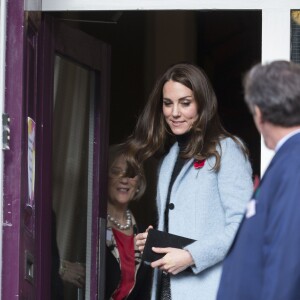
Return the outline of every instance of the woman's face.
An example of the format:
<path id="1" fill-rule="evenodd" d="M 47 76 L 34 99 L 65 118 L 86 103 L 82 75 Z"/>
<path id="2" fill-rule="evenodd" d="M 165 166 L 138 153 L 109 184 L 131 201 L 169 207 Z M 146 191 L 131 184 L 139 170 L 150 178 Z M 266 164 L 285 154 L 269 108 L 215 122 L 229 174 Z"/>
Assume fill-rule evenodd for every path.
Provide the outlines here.
<path id="1" fill-rule="evenodd" d="M 112 204 L 117 205 L 127 205 L 134 197 L 137 191 L 138 185 L 138 176 L 131 178 L 122 176 L 126 173 L 126 163 L 125 159 L 121 156 L 116 159 L 110 168 L 109 172 L 108 191 L 109 199 Z"/>
<path id="2" fill-rule="evenodd" d="M 176 135 L 181 135 L 189 131 L 198 117 L 198 109 L 196 101 L 195 102 L 193 91 L 181 83 L 170 80 L 166 82 L 163 88 L 163 113 L 166 121 L 172 131 Z"/>

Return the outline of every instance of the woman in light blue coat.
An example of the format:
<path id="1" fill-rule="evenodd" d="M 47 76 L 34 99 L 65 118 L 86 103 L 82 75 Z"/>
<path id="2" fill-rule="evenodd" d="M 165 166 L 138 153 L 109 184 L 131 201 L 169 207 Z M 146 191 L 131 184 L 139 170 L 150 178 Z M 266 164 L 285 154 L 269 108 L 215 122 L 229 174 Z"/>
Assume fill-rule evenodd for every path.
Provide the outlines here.
<path id="1" fill-rule="evenodd" d="M 155 269 L 153 281 L 152 300 L 186 300 L 215 300 L 221 273 L 223 260 L 231 245 L 245 211 L 246 203 L 251 198 L 252 186 L 252 172 L 245 147 L 239 139 L 229 133 L 221 126 L 217 112 L 217 99 L 208 79 L 203 71 L 195 65 L 184 63 L 171 66 L 159 79 L 139 119 L 134 133 L 127 142 L 128 158 L 132 163 L 141 164 L 152 155 L 162 154 L 163 158 L 159 173 L 157 195 L 158 229 L 197 240 L 183 249 L 169 248 L 152 248 L 154 252 L 165 254 L 162 258 L 150 264 Z M 142 252 L 147 236 L 147 232 L 137 235 L 137 244 Z"/>

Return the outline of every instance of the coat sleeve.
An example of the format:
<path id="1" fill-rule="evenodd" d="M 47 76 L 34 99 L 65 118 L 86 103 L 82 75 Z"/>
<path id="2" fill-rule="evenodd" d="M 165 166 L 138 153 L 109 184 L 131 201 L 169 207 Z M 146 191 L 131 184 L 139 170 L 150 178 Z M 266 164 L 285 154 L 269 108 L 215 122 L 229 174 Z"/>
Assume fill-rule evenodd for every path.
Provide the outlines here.
<path id="1" fill-rule="evenodd" d="M 299 232 L 300 224 L 300 167 L 299 158 L 295 157 L 291 164 L 287 165 L 288 158 L 282 161 L 281 168 L 277 168 L 275 176 L 281 179 L 274 184 L 274 179 L 268 186 L 268 204 L 267 218 L 265 224 L 263 254 L 262 277 L 262 294 L 258 299 L 268 300 L 275 299 L 300 299 L 300 257 L 299 253 L 300 245 L 300 236 Z"/>
<path id="2" fill-rule="evenodd" d="M 218 231 L 215 235 L 208 235 L 203 239 L 185 247 L 191 254 L 194 260 L 195 264 L 192 268 L 194 273 L 198 273 L 222 261 L 225 257 L 232 243 L 243 216 L 245 211 L 246 205 L 251 196 L 253 190 L 252 175 L 252 170 L 249 161 L 242 152 L 240 148 L 233 140 L 228 138 L 221 143 L 221 166 L 217 174 L 217 182 L 215 183 L 218 187 L 220 202 L 224 212 L 224 225 L 223 230 Z"/>

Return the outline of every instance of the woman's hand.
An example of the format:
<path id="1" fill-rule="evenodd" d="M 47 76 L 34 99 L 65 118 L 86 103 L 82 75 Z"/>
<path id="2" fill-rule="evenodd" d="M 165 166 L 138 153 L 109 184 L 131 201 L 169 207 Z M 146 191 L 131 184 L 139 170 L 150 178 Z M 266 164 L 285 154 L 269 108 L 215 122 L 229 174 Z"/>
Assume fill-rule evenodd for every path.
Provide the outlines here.
<path id="1" fill-rule="evenodd" d="M 151 263 L 151 267 L 156 268 L 156 267 L 160 269 L 165 272 L 170 273 L 174 275 L 184 270 L 188 267 L 194 264 L 193 258 L 189 252 L 189 251 L 183 249 L 171 248 L 170 247 L 164 248 L 152 247 L 152 250 L 157 253 L 165 253 L 166 255 L 162 258 L 158 260 Z"/>
<path id="2" fill-rule="evenodd" d="M 76 262 L 72 262 L 65 260 L 61 260 L 60 273 L 61 278 L 65 281 L 69 282 L 82 289 L 85 285 L 85 267 L 83 264 Z"/>
<path id="3" fill-rule="evenodd" d="M 143 252 L 145 245 L 148 234 L 149 229 L 153 229 L 153 226 L 150 225 L 146 230 L 145 232 L 137 234 L 135 238 L 136 240 L 136 244 L 140 252 Z"/>

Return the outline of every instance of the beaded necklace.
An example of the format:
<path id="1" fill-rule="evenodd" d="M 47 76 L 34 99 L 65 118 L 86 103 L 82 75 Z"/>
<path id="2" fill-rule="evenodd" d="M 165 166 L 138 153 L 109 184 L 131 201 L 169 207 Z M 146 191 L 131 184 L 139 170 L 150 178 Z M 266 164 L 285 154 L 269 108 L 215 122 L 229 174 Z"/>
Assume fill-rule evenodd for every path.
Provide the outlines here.
<path id="1" fill-rule="evenodd" d="M 112 215 L 107 214 L 107 216 L 110 222 L 111 222 L 115 225 L 116 225 L 117 228 L 121 230 L 125 230 L 129 229 L 132 225 L 131 213 L 129 209 L 127 210 L 126 211 L 126 225 L 122 225 L 119 221 L 111 216 Z"/>

